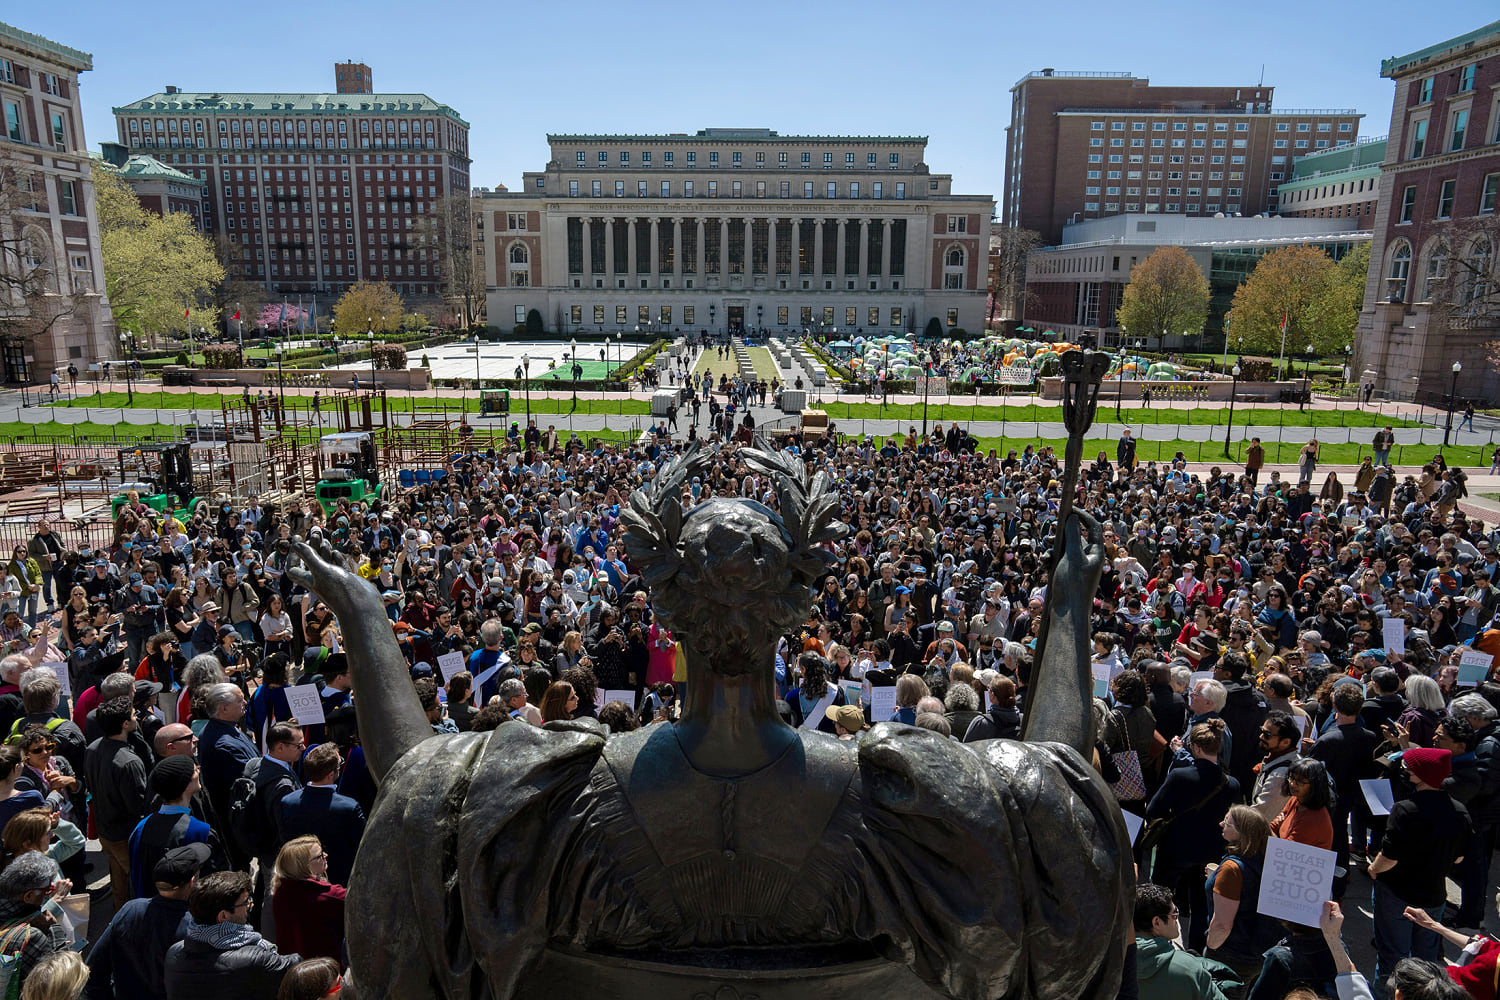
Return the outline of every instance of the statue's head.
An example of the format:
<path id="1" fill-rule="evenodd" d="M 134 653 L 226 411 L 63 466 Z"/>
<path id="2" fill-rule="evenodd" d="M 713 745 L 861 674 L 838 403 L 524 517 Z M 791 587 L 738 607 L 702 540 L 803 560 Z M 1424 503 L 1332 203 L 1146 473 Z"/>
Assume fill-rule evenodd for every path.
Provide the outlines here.
<path id="1" fill-rule="evenodd" d="M 622 518 L 627 525 L 629 553 L 652 589 L 653 607 L 707 669 L 736 676 L 766 665 L 766 652 L 781 632 L 802 620 L 810 599 L 809 590 L 833 557 L 821 544 L 839 538 L 848 528 L 838 518 L 838 498 L 825 473 L 811 479 L 794 456 L 762 449 L 744 449 L 740 455 L 750 467 L 771 477 L 781 508 L 780 514 L 753 500 L 714 499 L 683 512 L 681 501 L 683 483 L 710 465 L 714 453 L 697 445 L 664 467 L 652 484 L 635 492 Z"/>

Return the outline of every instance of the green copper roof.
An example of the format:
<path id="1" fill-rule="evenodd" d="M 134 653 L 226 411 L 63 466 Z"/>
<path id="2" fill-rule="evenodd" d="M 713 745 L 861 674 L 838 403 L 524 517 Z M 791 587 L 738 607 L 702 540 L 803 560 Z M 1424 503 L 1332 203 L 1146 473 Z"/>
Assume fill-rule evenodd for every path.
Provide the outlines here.
<path id="1" fill-rule="evenodd" d="M 423 94 L 260 93 L 194 92 L 166 93 L 162 92 L 113 109 L 115 114 L 173 112 L 200 113 L 227 112 L 242 114 L 325 113 L 336 114 L 393 114 L 438 113 L 468 126 L 455 110 Z"/>
<path id="2" fill-rule="evenodd" d="M 1393 77 L 1413 69 L 1434 59 L 1458 54 L 1489 36 L 1500 36 L 1500 21 L 1496 21 L 1454 38 L 1440 42 L 1404 56 L 1393 57 L 1383 60 L 1381 66 L 1381 75 L 1385 77 Z"/>
<path id="3" fill-rule="evenodd" d="M 172 167 L 151 156 L 143 154 L 136 154 L 129 157 L 124 167 L 116 167 L 101 159 L 95 161 L 113 170 L 128 179 L 157 179 L 194 186 L 202 187 L 204 182 Z"/>
<path id="4" fill-rule="evenodd" d="M 0 39 L 30 50 L 44 56 L 51 56 L 79 71 L 93 70 L 92 55 L 55 42 L 39 35 L 21 30 L 0 21 Z"/>

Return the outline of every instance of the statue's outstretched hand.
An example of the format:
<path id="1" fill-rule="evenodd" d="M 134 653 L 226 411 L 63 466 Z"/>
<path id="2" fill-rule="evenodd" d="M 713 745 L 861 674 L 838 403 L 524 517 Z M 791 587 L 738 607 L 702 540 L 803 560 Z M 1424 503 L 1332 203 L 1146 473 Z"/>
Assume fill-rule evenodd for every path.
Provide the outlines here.
<path id="1" fill-rule="evenodd" d="M 354 602 L 358 596 L 374 596 L 371 585 L 348 568 L 340 554 L 335 551 L 320 529 L 314 527 L 305 541 L 299 536 L 293 538 L 292 547 L 297 558 L 290 564 L 287 571 L 294 581 L 316 594 L 339 617 L 356 612 Z"/>

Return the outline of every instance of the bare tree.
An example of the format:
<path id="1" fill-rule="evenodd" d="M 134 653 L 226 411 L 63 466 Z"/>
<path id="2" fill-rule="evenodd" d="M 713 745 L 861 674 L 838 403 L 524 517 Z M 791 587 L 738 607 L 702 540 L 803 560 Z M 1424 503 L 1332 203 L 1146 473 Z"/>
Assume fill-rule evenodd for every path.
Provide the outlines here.
<path id="1" fill-rule="evenodd" d="M 415 242 L 434 260 L 443 299 L 457 315 L 461 325 L 468 326 L 476 321 L 484 303 L 486 291 L 483 269 L 475 257 L 482 234 L 478 231 L 479 217 L 473 208 L 470 194 L 455 192 L 435 202 L 430 213 L 421 220 L 415 232 Z"/>
<path id="2" fill-rule="evenodd" d="M 1411 301 L 1429 301 L 1430 324 L 1435 328 L 1465 334 L 1500 335 L 1500 282 L 1496 275 L 1496 263 L 1500 256 L 1500 219 L 1493 214 L 1456 220 L 1449 225 L 1427 257 L 1423 272 L 1412 276 L 1414 296 Z M 1500 340 L 1490 340 L 1485 349 L 1492 359 L 1500 356 Z"/>
<path id="3" fill-rule="evenodd" d="M 1026 295 L 1025 278 L 1027 255 L 1041 244 L 1040 235 L 1034 231 L 1008 225 L 992 225 L 989 244 L 988 271 L 988 294 L 989 304 L 986 326 L 991 328 L 998 314 L 1012 319 L 1022 315 Z"/>
<path id="4" fill-rule="evenodd" d="M 0 150 L 0 341 L 19 341 L 35 353 L 35 345 L 60 322 L 86 310 L 86 291 L 74 288 L 71 272 L 59 262 L 66 259 L 64 248 L 52 246 L 44 217 L 32 213 L 47 210 L 47 192 L 40 176 L 34 173 L 30 163 L 10 153 Z"/>

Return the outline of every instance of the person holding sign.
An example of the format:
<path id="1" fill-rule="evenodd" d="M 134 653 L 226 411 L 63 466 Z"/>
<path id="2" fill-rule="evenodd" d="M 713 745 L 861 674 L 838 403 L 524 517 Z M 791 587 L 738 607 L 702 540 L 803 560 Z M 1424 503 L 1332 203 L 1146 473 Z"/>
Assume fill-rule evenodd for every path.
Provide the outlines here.
<path id="1" fill-rule="evenodd" d="M 1446 900 L 1446 874 L 1468 848 L 1472 828 L 1467 808 L 1453 801 L 1441 787 L 1451 772 L 1451 753 L 1446 750 L 1416 747 L 1403 752 L 1402 765 L 1416 789 L 1411 797 L 1394 803 L 1379 853 L 1372 861 L 1367 872 L 1375 883 L 1373 893 L 1373 920 L 1376 950 L 1376 977 L 1382 982 L 1389 978 L 1399 960 L 1409 956 L 1435 961 L 1441 961 L 1441 939 L 1431 930 L 1407 918 L 1406 913 L 1412 907 L 1425 911 L 1434 921 L 1440 921 Z"/>

